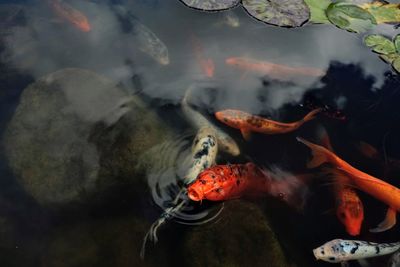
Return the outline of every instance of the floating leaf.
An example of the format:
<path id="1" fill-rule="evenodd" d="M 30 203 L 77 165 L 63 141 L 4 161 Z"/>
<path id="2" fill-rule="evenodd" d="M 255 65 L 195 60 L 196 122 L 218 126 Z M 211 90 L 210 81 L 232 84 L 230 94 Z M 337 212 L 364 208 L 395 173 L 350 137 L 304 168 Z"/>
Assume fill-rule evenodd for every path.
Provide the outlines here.
<path id="1" fill-rule="evenodd" d="M 310 17 L 310 10 L 303 0 L 242 0 L 242 5 L 251 16 L 266 23 L 278 26 L 287 27 L 298 27 L 303 25 Z"/>
<path id="2" fill-rule="evenodd" d="M 359 6 L 366 10 L 372 15 L 373 15 L 377 23 L 400 23 L 400 4 L 386 4 L 382 2 L 376 1 L 375 2 L 364 4 Z"/>
<path id="3" fill-rule="evenodd" d="M 394 44 L 398 53 L 400 53 L 400 35 L 398 35 L 394 37 Z"/>
<path id="4" fill-rule="evenodd" d="M 232 8 L 236 6 L 240 3 L 240 0 L 179 0 L 187 6 L 192 8 L 201 10 L 206 11 L 219 11 L 228 9 Z"/>
<path id="5" fill-rule="evenodd" d="M 377 24 L 375 18 L 367 11 L 358 6 L 354 5 L 344 2 L 338 2 L 330 5 L 327 10 L 326 14 L 330 22 L 340 28 L 352 32 L 360 33 L 365 31 L 371 28 L 372 26 Z"/>
<path id="6" fill-rule="evenodd" d="M 330 23 L 326 15 L 326 10 L 332 2 L 329 0 L 304 0 L 305 2 L 308 6 L 310 10 L 311 15 L 310 20 L 310 22 L 315 23 Z"/>
<path id="7" fill-rule="evenodd" d="M 378 53 L 387 55 L 389 54 L 396 53 L 396 49 L 394 43 L 389 39 L 383 36 L 375 34 L 371 35 L 369 35 L 364 38 L 364 42 L 367 46 L 372 48 L 373 51 Z"/>
<path id="8" fill-rule="evenodd" d="M 382 60 L 389 64 L 391 64 L 398 58 L 400 58 L 400 54 L 396 53 L 394 53 L 385 55 L 383 54 L 378 56 L 382 59 Z"/>
<path id="9" fill-rule="evenodd" d="M 393 61 L 392 66 L 399 74 L 400 72 L 400 57 L 397 58 Z"/>

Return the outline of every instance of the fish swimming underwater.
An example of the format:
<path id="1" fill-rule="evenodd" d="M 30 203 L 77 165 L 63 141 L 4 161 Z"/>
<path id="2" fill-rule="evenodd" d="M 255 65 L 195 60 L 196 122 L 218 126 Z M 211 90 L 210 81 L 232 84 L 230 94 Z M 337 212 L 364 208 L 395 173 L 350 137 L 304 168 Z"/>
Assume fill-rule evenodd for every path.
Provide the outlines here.
<path id="1" fill-rule="evenodd" d="M 364 210 L 363 205 L 358 195 L 355 190 L 348 186 L 349 180 L 348 174 L 342 171 L 337 169 L 330 168 L 323 171 L 333 177 L 334 182 L 333 186 L 333 190 L 335 197 L 336 215 L 339 221 L 344 225 L 346 230 L 348 234 L 352 236 L 356 236 L 360 234 L 362 223 L 364 219 Z M 326 148 L 333 152 L 333 148 L 331 144 L 330 139 L 325 129 L 321 129 L 321 144 Z"/>
<path id="2" fill-rule="evenodd" d="M 270 196 L 278 198 L 286 202 L 290 205 L 298 208 L 302 208 L 304 198 L 306 190 L 304 186 L 305 174 L 303 177 L 297 176 L 292 176 L 280 177 L 273 173 L 261 169 L 253 163 L 250 162 L 245 164 L 223 165 L 216 165 L 200 173 L 194 183 L 188 185 L 188 195 L 191 200 L 196 201 L 201 201 L 204 199 L 212 201 L 221 201 L 245 197 Z"/>
<path id="3" fill-rule="evenodd" d="M 375 243 L 363 241 L 354 240 L 350 240 L 334 239 L 317 248 L 312 251 L 314 255 L 317 260 L 321 260 L 332 263 L 340 263 L 345 262 L 351 260 L 356 260 L 380 256 L 386 255 L 392 253 L 396 251 L 400 248 L 400 242 L 394 243 Z"/>
<path id="4" fill-rule="evenodd" d="M 317 145 L 298 137 L 297 140 L 309 147 L 312 151 L 313 156 L 312 160 L 308 163 L 308 168 L 313 168 L 325 163 L 329 163 L 348 174 L 350 182 L 357 188 L 381 201 L 389 206 L 385 220 L 379 224 L 377 228 L 369 230 L 372 232 L 380 232 L 385 231 L 393 227 L 396 223 L 396 212 L 400 210 L 400 189 L 394 186 L 357 169 L 352 166 L 324 147 Z"/>
<path id="5" fill-rule="evenodd" d="M 168 65 L 170 62 L 168 50 L 167 46 L 147 27 L 141 23 L 139 19 L 130 11 L 127 11 L 125 7 L 116 5 L 112 5 L 112 10 L 116 15 L 121 27 L 123 32 L 125 33 L 134 35 L 135 39 L 135 43 L 134 44 L 138 49 L 152 58 L 162 65 Z"/>
<path id="6" fill-rule="evenodd" d="M 319 69 L 306 67 L 292 67 L 284 65 L 277 64 L 265 61 L 260 61 L 253 59 L 242 57 L 230 57 L 225 60 L 225 64 L 247 71 L 256 72 L 261 74 L 271 76 L 269 77 L 277 79 L 284 78 L 288 78 L 292 77 L 303 76 L 320 77 L 325 75 L 327 73 L 324 71 Z"/>
<path id="7" fill-rule="evenodd" d="M 209 58 L 205 58 L 204 54 L 204 50 L 199 40 L 193 35 L 192 36 L 192 42 L 196 59 L 200 66 L 204 75 L 207 77 L 212 78 L 214 75 L 215 70 L 215 66 L 213 60 Z"/>
<path id="8" fill-rule="evenodd" d="M 60 0 L 49 0 L 47 1 L 56 14 L 60 17 L 68 21 L 74 25 L 77 28 L 84 32 L 88 32 L 91 30 L 91 26 L 87 18 L 83 13 L 72 7 L 64 1 Z"/>
<path id="9" fill-rule="evenodd" d="M 290 132 L 296 130 L 306 122 L 311 120 L 315 118 L 315 115 L 321 111 L 321 109 L 316 109 L 310 112 L 302 119 L 296 122 L 288 123 L 284 123 L 271 120 L 258 116 L 257 116 L 238 110 L 227 109 L 229 110 L 225 110 L 219 111 L 215 113 L 216 118 L 223 123 L 229 126 L 240 130 L 243 137 L 249 141 L 251 132 L 256 132 L 266 134 L 281 134 Z"/>
<path id="10" fill-rule="evenodd" d="M 188 100 L 194 87 L 192 86 L 186 91 L 181 103 L 181 108 L 186 120 L 190 123 L 192 127 L 198 130 L 202 128 L 210 128 L 214 130 L 214 134 L 217 139 L 218 145 L 218 149 L 224 152 L 233 156 L 238 156 L 240 153 L 240 149 L 236 141 L 222 130 L 211 122 L 198 112 L 193 109 L 188 102 Z"/>

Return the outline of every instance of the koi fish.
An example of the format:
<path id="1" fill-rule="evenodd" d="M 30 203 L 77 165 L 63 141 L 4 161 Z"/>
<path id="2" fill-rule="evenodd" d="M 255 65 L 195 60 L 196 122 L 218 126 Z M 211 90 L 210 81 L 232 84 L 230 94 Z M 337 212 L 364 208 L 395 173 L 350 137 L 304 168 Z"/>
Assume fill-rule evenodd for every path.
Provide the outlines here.
<path id="1" fill-rule="evenodd" d="M 201 201 L 204 199 L 212 201 L 221 201 L 245 197 L 251 197 L 267 195 L 279 198 L 289 204 L 301 208 L 303 203 L 305 190 L 303 181 L 306 176 L 300 177 L 291 176 L 283 178 L 261 169 L 253 163 L 250 162 L 245 164 L 223 165 L 216 165 L 207 169 L 199 174 L 195 182 L 188 186 L 188 197 L 194 201 Z"/>
<path id="2" fill-rule="evenodd" d="M 314 255 L 317 260 L 321 260 L 332 263 L 340 263 L 345 262 L 351 260 L 356 260 L 380 256 L 390 254 L 396 251 L 400 248 L 400 242 L 392 243 L 377 243 L 362 241 L 354 240 L 350 240 L 334 239 L 317 248 L 312 251 Z"/>
<path id="3" fill-rule="evenodd" d="M 198 132 L 193 142 L 192 149 L 192 163 L 191 167 L 188 172 L 185 176 L 184 180 L 185 184 L 189 184 L 193 182 L 197 177 L 200 172 L 214 165 L 218 150 L 218 146 L 217 139 L 214 134 L 215 134 L 215 130 L 210 127 L 202 127 Z"/>
<path id="4" fill-rule="evenodd" d="M 337 120 L 346 120 L 346 116 L 342 110 L 338 109 L 336 109 L 328 105 L 324 105 L 320 103 L 317 104 L 315 100 L 307 99 L 306 99 L 303 104 L 299 105 L 301 106 L 307 108 L 305 109 L 313 110 L 319 108 L 321 108 L 321 114 L 329 118 Z"/>
<path id="5" fill-rule="evenodd" d="M 297 137 L 297 140 L 307 146 L 312 150 L 313 158 L 307 165 L 309 168 L 313 168 L 325 163 L 329 163 L 347 173 L 353 185 L 357 188 L 388 205 L 389 207 L 387 211 L 385 220 L 379 224 L 377 228 L 369 230 L 372 232 L 380 232 L 385 231 L 393 227 L 396 223 L 396 211 L 400 211 L 400 189 L 394 186 L 357 169 L 352 166 L 324 147 L 314 144 L 301 138 Z"/>
<path id="6" fill-rule="evenodd" d="M 284 65 L 277 64 L 265 61 L 256 61 L 258 60 L 242 57 L 230 57 L 225 60 L 225 64 L 247 71 L 249 71 L 271 76 L 273 78 L 283 78 L 295 76 L 307 76 L 318 77 L 325 76 L 326 72 L 316 68 L 302 67 L 292 67 Z"/>
<path id="7" fill-rule="evenodd" d="M 288 123 L 284 123 L 266 119 L 262 117 L 257 116 L 238 110 L 233 110 L 230 109 L 226 110 L 219 111 L 215 113 L 216 119 L 229 126 L 240 130 L 245 140 L 249 140 L 251 132 L 255 132 L 267 134 L 281 134 L 290 132 L 296 130 L 306 122 L 314 119 L 315 115 L 321 111 L 321 109 L 316 109 L 310 112 L 302 119 L 296 122 Z"/>
<path id="8" fill-rule="evenodd" d="M 325 171 L 333 176 L 335 181 L 333 188 L 336 200 L 336 215 L 339 221 L 344 225 L 346 230 L 349 235 L 354 236 L 359 235 L 364 217 L 364 212 L 363 205 L 358 195 L 355 190 L 346 185 L 348 184 L 350 179 L 346 173 L 342 171 L 335 169 L 330 169 Z M 323 146 L 333 152 L 333 149 L 328 135 L 324 128 L 322 129 L 320 134 L 322 135 L 321 142 Z"/>
<path id="9" fill-rule="evenodd" d="M 397 253 L 394 253 L 391 257 L 389 261 L 389 263 L 388 267 L 400 267 L 400 252 L 395 252 Z"/>
<path id="10" fill-rule="evenodd" d="M 48 2 L 49 4 L 57 15 L 73 24 L 74 26 L 84 32 L 88 32 L 92 29 L 87 18 L 83 13 L 72 7 L 68 4 L 65 2 L 61 0 L 49 0 Z"/>
<path id="11" fill-rule="evenodd" d="M 216 137 L 219 149 L 233 156 L 236 156 L 240 154 L 240 149 L 236 141 L 222 130 L 216 126 L 208 120 L 202 115 L 196 111 L 189 105 L 188 100 L 194 87 L 195 86 L 191 86 L 186 92 L 181 102 L 181 108 L 183 113 L 185 117 L 192 127 L 198 130 L 202 128 L 209 128 L 213 129 L 215 137 Z"/>
<path id="12" fill-rule="evenodd" d="M 196 37 L 192 35 L 192 41 L 195 55 L 196 59 L 200 66 L 205 76 L 210 78 L 214 77 L 215 67 L 213 60 L 209 58 L 205 58 L 204 55 L 204 50 L 200 43 L 200 42 Z"/>

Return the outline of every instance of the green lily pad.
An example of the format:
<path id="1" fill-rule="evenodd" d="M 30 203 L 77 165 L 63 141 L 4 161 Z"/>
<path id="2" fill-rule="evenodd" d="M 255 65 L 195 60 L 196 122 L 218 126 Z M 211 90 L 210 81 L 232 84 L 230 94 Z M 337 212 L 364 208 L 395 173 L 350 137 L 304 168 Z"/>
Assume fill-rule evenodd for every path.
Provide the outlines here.
<path id="1" fill-rule="evenodd" d="M 299 27 L 309 20 L 310 16 L 310 9 L 303 0 L 242 0 L 242 4 L 246 11 L 253 17 L 268 24 L 285 27 Z"/>
<path id="2" fill-rule="evenodd" d="M 187 6 L 192 8 L 201 10 L 206 11 L 219 11 L 228 9 L 232 8 L 236 6 L 240 3 L 240 0 L 179 0 Z"/>
<path id="3" fill-rule="evenodd" d="M 399 54 L 400 52 L 400 33 L 398 36 L 397 34 L 394 38 L 394 44 L 396 49 Z"/>
<path id="4" fill-rule="evenodd" d="M 400 57 L 397 58 L 393 61 L 392 66 L 396 71 L 396 72 L 400 73 Z"/>
<path id="5" fill-rule="evenodd" d="M 400 54 L 396 53 L 394 53 L 385 55 L 383 54 L 378 56 L 382 59 L 382 60 L 389 64 L 391 64 L 398 58 L 400 58 Z"/>
<path id="6" fill-rule="evenodd" d="M 326 15 L 326 10 L 332 2 L 329 0 L 304 0 L 305 2 L 308 6 L 310 10 L 311 15 L 310 20 L 311 23 L 323 23 L 327 24 L 330 23 Z"/>
<path id="7" fill-rule="evenodd" d="M 373 2 L 365 4 L 359 6 L 366 10 L 372 15 L 373 15 L 378 24 L 383 23 L 400 23 L 400 4 L 389 4 L 378 1 Z"/>
<path id="8" fill-rule="evenodd" d="M 369 47 L 371 47 L 373 51 L 378 53 L 387 55 L 389 54 L 396 53 L 396 49 L 394 43 L 389 39 L 383 36 L 375 34 L 371 35 L 369 35 L 364 38 L 364 43 Z"/>
<path id="9" fill-rule="evenodd" d="M 330 22 L 340 28 L 346 30 L 350 32 L 354 32 L 358 33 L 363 32 L 371 28 L 372 26 L 377 24 L 375 19 L 370 13 L 359 6 L 344 2 L 337 2 L 330 5 L 326 11 L 326 14 Z"/>

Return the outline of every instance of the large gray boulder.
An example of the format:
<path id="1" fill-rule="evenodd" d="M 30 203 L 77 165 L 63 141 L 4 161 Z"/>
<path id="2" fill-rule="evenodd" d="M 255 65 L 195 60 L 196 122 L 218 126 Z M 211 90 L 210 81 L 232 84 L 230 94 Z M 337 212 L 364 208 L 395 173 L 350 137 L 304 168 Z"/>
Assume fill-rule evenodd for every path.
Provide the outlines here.
<path id="1" fill-rule="evenodd" d="M 153 146 L 165 140 L 170 134 L 163 122 L 138 98 L 130 95 L 111 81 L 88 70 L 76 69 L 64 69 L 43 77 L 27 87 L 22 94 L 18 107 L 6 130 L 4 137 L 4 151 L 10 167 L 21 185 L 35 200 L 44 205 L 63 204 L 79 201 L 85 196 L 85 200 L 93 193 L 105 191 L 110 186 L 144 178 L 146 164 L 138 164 L 139 157 Z"/>

